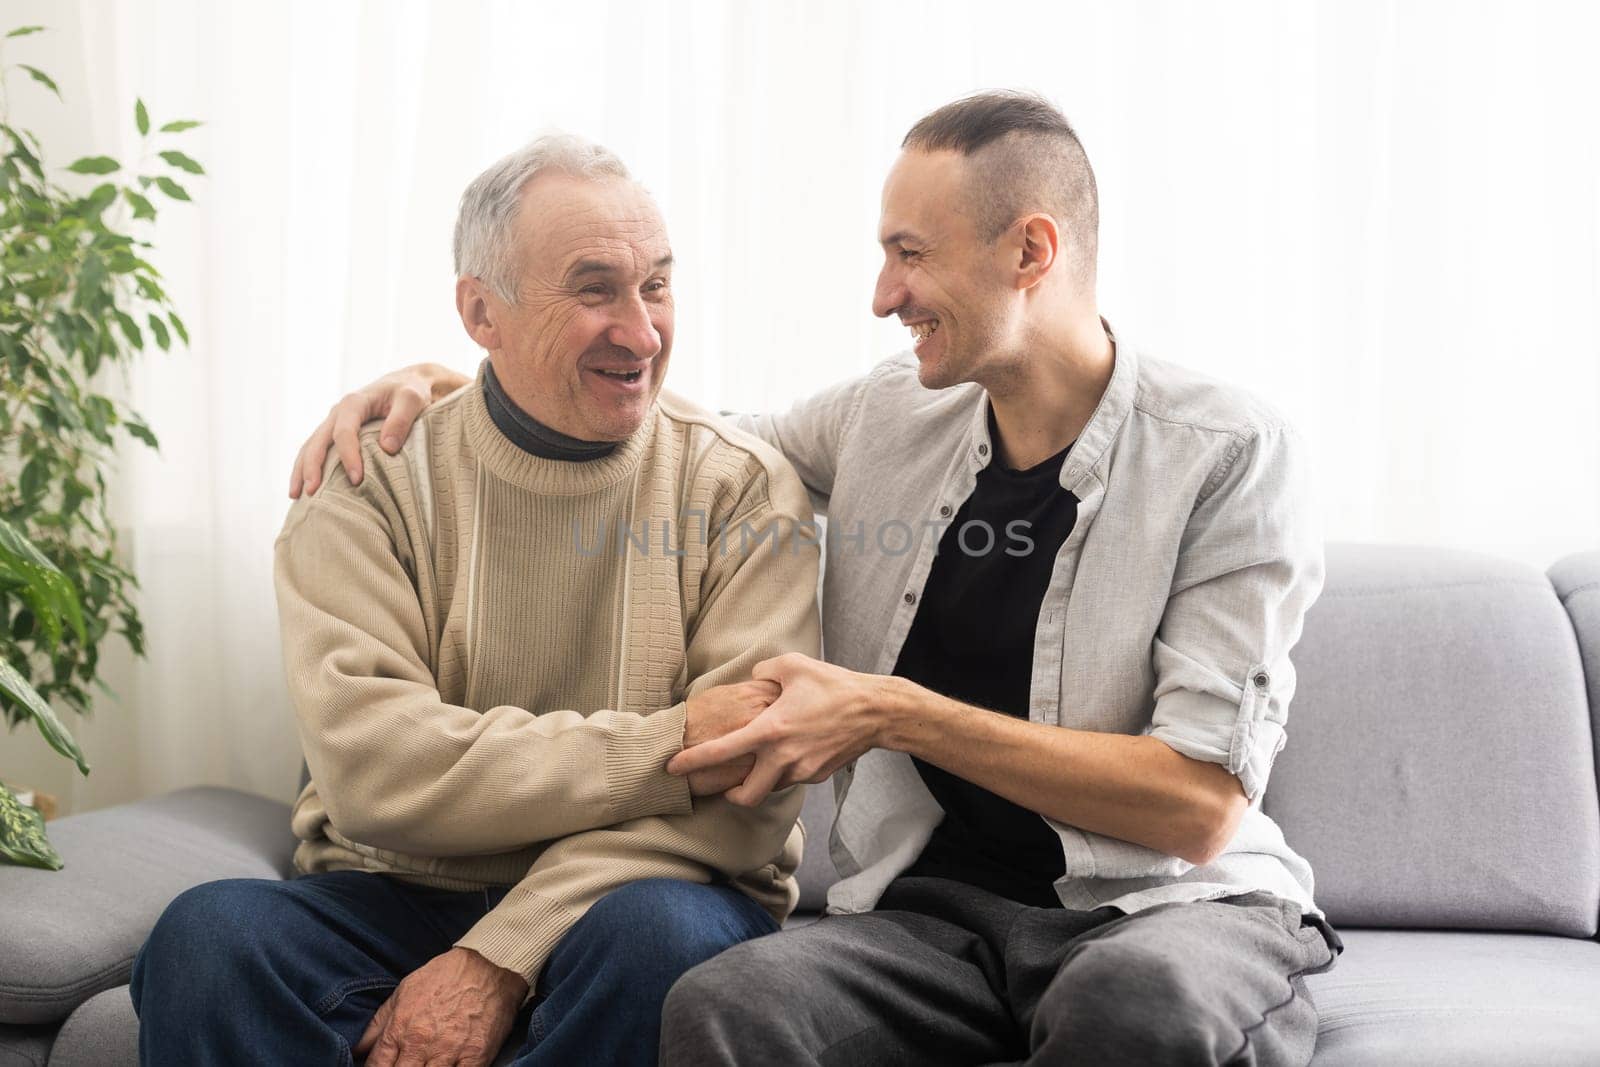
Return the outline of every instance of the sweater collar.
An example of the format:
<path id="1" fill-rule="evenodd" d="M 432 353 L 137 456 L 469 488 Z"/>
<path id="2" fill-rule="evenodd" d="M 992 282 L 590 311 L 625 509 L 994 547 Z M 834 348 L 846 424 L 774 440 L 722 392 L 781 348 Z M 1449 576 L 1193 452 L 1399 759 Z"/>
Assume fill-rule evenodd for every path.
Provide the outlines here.
<path id="1" fill-rule="evenodd" d="M 659 415 L 657 405 L 653 403 L 639 429 L 605 454 L 580 462 L 551 458 L 531 452 L 501 429 L 489 408 L 486 385 L 489 362 L 486 358 L 480 366 L 476 383 L 462 399 L 465 403 L 464 422 L 468 438 L 485 469 L 499 478 L 534 492 L 556 495 L 579 495 L 599 490 L 615 484 L 635 472 Z"/>
<path id="2" fill-rule="evenodd" d="M 494 370 L 491 360 L 483 361 L 483 389 L 486 408 L 497 428 L 509 439 L 525 451 L 545 459 L 573 462 L 587 462 L 609 455 L 617 449 L 616 441 L 589 441 L 569 436 L 546 425 L 517 405 L 504 388 Z"/>

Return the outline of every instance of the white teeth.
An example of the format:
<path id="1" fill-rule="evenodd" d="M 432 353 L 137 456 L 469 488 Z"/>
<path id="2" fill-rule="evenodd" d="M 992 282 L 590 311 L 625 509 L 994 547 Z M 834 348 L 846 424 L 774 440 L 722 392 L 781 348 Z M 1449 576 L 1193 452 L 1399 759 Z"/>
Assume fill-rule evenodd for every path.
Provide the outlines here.
<path id="1" fill-rule="evenodd" d="M 922 323 L 908 324 L 908 327 L 912 333 L 915 340 L 920 342 L 933 334 L 938 328 L 938 321 L 931 321 Z"/>
<path id="2" fill-rule="evenodd" d="M 606 376 L 630 382 L 638 379 L 643 371 L 617 371 L 600 369 L 598 372 Z"/>

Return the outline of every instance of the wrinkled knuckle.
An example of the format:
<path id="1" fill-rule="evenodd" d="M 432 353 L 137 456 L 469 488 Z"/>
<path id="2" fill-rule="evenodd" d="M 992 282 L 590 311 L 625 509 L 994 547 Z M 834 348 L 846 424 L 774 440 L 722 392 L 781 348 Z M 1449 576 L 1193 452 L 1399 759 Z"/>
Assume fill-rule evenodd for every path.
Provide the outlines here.
<path id="1" fill-rule="evenodd" d="M 423 1045 L 429 1043 L 433 1037 L 431 1027 L 417 1023 L 410 1023 L 401 1028 L 400 1037 L 406 1045 Z"/>

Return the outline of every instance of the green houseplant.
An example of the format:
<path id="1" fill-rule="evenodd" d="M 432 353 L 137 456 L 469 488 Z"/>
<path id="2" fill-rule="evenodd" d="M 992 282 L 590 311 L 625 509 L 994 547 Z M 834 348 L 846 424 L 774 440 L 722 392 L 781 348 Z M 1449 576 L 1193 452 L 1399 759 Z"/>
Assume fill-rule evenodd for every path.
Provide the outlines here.
<path id="1" fill-rule="evenodd" d="M 37 136 L 12 124 L 7 80 L 20 72 L 61 97 L 55 82 L 37 67 L 7 61 L 6 46 L 43 28 L 28 25 L 0 37 L 0 431 L 0 708 L 9 729 L 31 720 L 50 744 L 87 774 L 90 767 L 51 704 L 86 714 L 91 711 L 90 686 L 99 686 L 99 649 L 113 631 L 123 636 L 137 656 L 143 654 L 143 631 L 133 597 L 135 578 L 119 561 L 106 480 L 116 442 L 126 436 L 155 448 L 156 437 L 139 415 L 104 391 L 109 373 L 126 368 L 149 342 L 164 350 L 189 338 L 145 252 L 158 199 L 189 200 L 179 177 L 205 173 L 199 163 L 169 145 L 172 137 L 199 124 L 188 120 L 169 122 L 155 130 L 142 100 L 133 108 L 141 155 L 129 170 L 109 156 L 84 156 L 63 169 L 72 174 L 106 179 L 81 194 L 54 181 Z M 55 869 L 62 862 L 45 837 L 42 819 L 0 782 L 0 860 Z"/>

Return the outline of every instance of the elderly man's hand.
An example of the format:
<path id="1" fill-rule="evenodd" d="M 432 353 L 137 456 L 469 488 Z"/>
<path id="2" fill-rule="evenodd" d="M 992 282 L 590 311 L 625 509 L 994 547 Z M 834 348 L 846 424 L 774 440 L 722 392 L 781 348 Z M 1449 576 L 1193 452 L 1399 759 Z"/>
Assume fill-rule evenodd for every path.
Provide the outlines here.
<path id="1" fill-rule="evenodd" d="M 462 1067 L 489 1067 L 506 1039 L 528 991 L 528 984 L 520 975 L 491 963 L 472 949 L 452 948 L 406 977 L 377 1012 L 353 1051 L 357 1057 L 368 1054 L 367 1067 L 422 1067 L 426 1064 L 450 1064 Z"/>
<path id="2" fill-rule="evenodd" d="M 776 683 L 768 681 L 750 681 L 713 687 L 688 698 L 684 744 L 686 749 L 722 737 L 747 725 L 779 696 L 780 690 Z M 720 794 L 744 782 L 755 763 L 753 755 L 705 767 L 688 776 L 691 795 L 704 796 Z"/>

